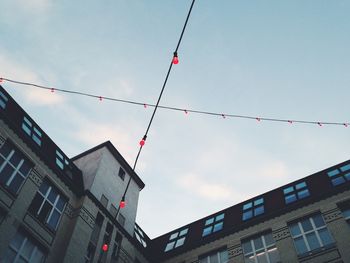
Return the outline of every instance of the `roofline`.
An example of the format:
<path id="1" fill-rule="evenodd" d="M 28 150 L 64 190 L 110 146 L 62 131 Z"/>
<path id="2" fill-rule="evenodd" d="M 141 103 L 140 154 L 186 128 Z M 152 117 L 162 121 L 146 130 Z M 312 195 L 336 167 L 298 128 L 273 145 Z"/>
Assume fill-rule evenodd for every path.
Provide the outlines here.
<path id="1" fill-rule="evenodd" d="M 106 147 L 111 153 L 114 157 L 134 180 L 142 190 L 145 186 L 145 184 L 132 168 L 111 142 L 108 140 L 96 146 L 77 155 L 71 158 L 72 162 L 78 159 L 104 147 Z"/>

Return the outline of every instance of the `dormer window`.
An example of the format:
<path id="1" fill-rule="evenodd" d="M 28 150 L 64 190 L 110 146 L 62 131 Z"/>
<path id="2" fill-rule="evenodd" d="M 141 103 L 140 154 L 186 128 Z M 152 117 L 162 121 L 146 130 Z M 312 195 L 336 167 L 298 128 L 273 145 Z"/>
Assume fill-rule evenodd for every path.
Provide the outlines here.
<path id="1" fill-rule="evenodd" d="M 42 133 L 39 128 L 34 125 L 33 124 L 26 116 L 24 116 L 22 124 L 22 128 L 25 133 L 30 136 L 37 145 L 41 146 L 42 134 Z"/>

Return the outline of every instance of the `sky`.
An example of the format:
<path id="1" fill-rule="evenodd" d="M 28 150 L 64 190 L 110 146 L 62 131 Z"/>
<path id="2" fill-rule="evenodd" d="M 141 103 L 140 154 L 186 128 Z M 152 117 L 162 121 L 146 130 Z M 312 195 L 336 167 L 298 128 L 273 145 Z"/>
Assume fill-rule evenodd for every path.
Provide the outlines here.
<path id="1" fill-rule="evenodd" d="M 297 0 L 293 1 L 197 0 L 178 52 L 180 64 L 174 65 L 161 101 L 162 105 L 191 109 L 264 117 L 318 121 L 349 122 L 350 73 L 350 0 Z M 280 123 L 201 115 L 158 109 L 135 171 L 147 185 L 140 193 L 137 221 L 148 235 L 153 238 L 208 215 L 346 160 L 350 159 L 350 127 Z M 140 1 L 112 0 L 98 1 L 0 0 L 0 77 L 30 82 L 53 87 L 148 103 L 156 103 L 191 2 L 187 0 Z M 68 156 L 72 157 L 109 139 L 132 166 L 136 156 L 139 141 L 143 136 L 152 113 L 152 108 L 125 104 L 36 89 L 4 82 L 3 86 Z"/>

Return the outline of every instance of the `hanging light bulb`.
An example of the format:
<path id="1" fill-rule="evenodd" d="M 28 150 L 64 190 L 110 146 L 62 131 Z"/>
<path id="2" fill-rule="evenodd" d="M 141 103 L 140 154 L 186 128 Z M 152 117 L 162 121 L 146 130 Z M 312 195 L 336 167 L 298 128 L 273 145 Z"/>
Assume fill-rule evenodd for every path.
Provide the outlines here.
<path id="1" fill-rule="evenodd" d="M 174 51 L 174 54 L 172 62 L 174 64 L 178 64 L 179 62 L 178 56 L 176 51 L 175 53 Z"/>
<path id="2" fill-rule="evenodd" d="M 145 142 L 147 137 L 145 134 L 142 139 L 139 143 L 142 148 L 145 144 Z"/>
<path id="3" fill-rule="evenodd" d="M 108 244 L 104 243 L 102 247 L 102 249 L 104 252 L 108 251 Z"/>
<path id="4" fill-rule="evenodd" d="M 124 208 L 126 206 L 125 197 L 122 197 L 122 200 L 120 202 L 120 208 Z"/>

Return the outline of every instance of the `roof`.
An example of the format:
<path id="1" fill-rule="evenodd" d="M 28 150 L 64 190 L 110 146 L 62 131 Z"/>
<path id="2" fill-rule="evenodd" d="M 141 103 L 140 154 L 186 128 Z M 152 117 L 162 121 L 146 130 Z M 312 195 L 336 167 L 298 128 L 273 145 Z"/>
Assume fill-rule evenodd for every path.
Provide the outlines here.
<path id="1" fill-rule="evenodd" d="M 65 184 L 78 195 L 81 196 L 84 190 L 82 174 L 81 170 L 73 163 L 55 143 L 11 96 L 7 92 L 0 84 L 0 93 L 8 99 L 4 107 L 0 107 L 0 117 L 23 141 L 46 165 L 52 169 Z M 23 129 L 24 118 L 31 123 L 31 125 L 41 133 L 40 142 L 41 140 L 41 145 L 35 142 Z M 67 160 L 67 164 L 62 160 L 62 168 L 58 167 L 57 162 L 57 153 L 58 151 L 63 159 Z"/>
<path id="2" fill-rule="evenodd" d="M 145 186 L 144 182 L 141 179 L 131 167 L 128 163 L 114 146 L 110 141 L 106 141 L 70 159 L 74 161 L 93 152 L 102 148 L 105 147 L 109 150 L 114 157 L 121 165 L 131 177 L 138 185 L 142 190 Z"/>
<path id="3" fill-rule="evenodd" d="M 157 262 L 173 257 L 195 248 L 216 240 L 240 231 L 249 227 L 260 223 L 318 201 L 350 189 L 350 160 L 349 160 L 295 181 L 265 193 L 202 218 L 156 238 L 151 240 L 150 250 L 150 254 L 157 255 L 154 260 Z M 213 231 L 209 234 L 203 235 L 205 229 L 216 224 L 216 218 L 221 218 L 217 224 L 223 223 L 222 228 L 217 231 Z M 174 247 L 165 252 L 166 246 L 170 243 L 179 240 L 181 237 L 185 237 L 184 244 L 176 247 L 175 243 L 170 246 Z M 260 206 L 262 201 L 263 207 L 260 214 L 254 216 L 254 209 Z M 296 200 L 288 203 L 286 201 L 286 196 L 292 196 L 294 193 Z M 244 219 L 243 214 L 249 210 L 253 211 L 251 217 Z M 306 188 L 309 194 L 304 194 L 302 198 L 299 198 L 299 193 L 305 190 Z M 188 232 L 181 236 L 180 231 Z M 255 206 L 255 201 L 260 204 Z"/>

